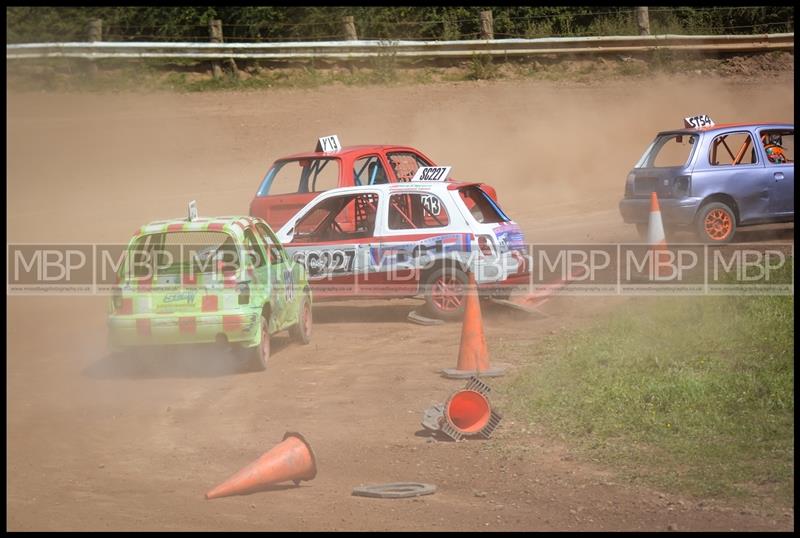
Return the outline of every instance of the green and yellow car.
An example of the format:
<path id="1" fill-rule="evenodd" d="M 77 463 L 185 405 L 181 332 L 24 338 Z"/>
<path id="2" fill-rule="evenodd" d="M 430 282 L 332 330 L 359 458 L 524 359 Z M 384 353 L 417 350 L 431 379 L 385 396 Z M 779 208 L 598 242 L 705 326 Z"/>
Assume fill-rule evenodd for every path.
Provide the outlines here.
<path id="1" fill-rule="evenodd" d="M 312 297 L 303 266 L 291 260 L 269 226 L 260 218 L 244 216 L 197 218 L 195 205 L 190 204 L 189 218 L 153 222 L 142 227 L 131 239 L 120 267 L 118 283 L 112 296 L 108 321 L 110 345 L 113 352 L 123 352 L 143 346 L 154 345 L 214 343 L 232 345 L 251 360 L 256 368 L 264 370 L 270 354 L 270 335 L 286 329 L 298 343 L 308 344 L 311 338 L 312 320 Z"/>

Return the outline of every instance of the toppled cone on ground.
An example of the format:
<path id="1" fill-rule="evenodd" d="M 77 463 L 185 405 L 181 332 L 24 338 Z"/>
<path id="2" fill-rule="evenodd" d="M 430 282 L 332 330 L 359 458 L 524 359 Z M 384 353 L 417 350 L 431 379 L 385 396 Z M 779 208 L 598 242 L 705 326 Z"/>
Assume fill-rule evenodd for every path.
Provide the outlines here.
<path id="1" fill-rule="evenodd" d="M 429 430 L 441 432 L 454 441 L 458 441 L 467 436 L 479 436 L 487 440 L 500 423 L 503 415 L 492 409 L 488 396 L 492 388 L 473 375 L 463 389 L 453 393 L 444 404 L 437 404 L 427 409 L 423 415 L 422 426 Z"/>
<path id="2" fill-rule="evenodd" d="M 465 307 L 457 365 L 455 369 L 449 368 L 441 370 L 443 377 L 461 379 L 476 376 L 491 377 L 504 375 L 504 369 L 495 367 L 491 368 L 489 362 L 489 355 L 484 334 L 481 312 L 476 283 L 473 272 L 469 272 L 468 289 L 465 300 Z"/>
<path id="3" fill-rule="evenodd" d="M 282 442 L 277 445 L 206 494 L 205 499 L 211 499 L 227 496 L 251 493 L 271 485 L 290 480 L 297 486 L 301 480 L 312 480 L 316 475 L 317 469 L 315 456 L 311 447 L 301 434 L 294 432 L 286 432 Z"/>
<path id="4" fill-rule="evenodd" d="M 569 284 L 572 280 L 580 278 L 584 276 L 585 271 L 581 270 L 575 270 L 566 278 L 561 278 L 546 284 L 540 284 L 536 286 L 536 290 L 528 293 L 512 293 L 508 299 L 491 298 L 493 303 L 519 310 L 543 318 L 549 317 L 546 313 L 542 312 L 539 308 Z"/>

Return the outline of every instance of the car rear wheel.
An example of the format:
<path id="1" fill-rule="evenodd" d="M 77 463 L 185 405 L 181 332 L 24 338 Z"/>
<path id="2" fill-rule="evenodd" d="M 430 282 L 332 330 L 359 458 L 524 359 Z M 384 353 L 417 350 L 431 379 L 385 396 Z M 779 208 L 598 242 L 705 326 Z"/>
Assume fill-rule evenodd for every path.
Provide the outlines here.
<path id="1" fill-rule="evenodd" d="M 269 323 L 267 317 L 262 313 L 260 320 L 261 325 L 260 328 L 261 336 L 259 344 L 249 349 L 250 355 L 250 362 L 254 369 L 261 371 L 266 369 L 268 360 L 270 355 L 270 342 Z"/>
<path id="2" fill-rule="evenodd" d="M 466 274 L 460 269 L 453 267 L 445 267 L 431 273 L 424 281 L 424 291 L 426 303 L 425 307 L 427 312 L 433 317 L 446 320 L 458 320 L 463 316 L 465 305 L 465 292 L 468 280 Z"/>
<path id="3" fill-rule="evenodd" d="M 712 244 L 724 244 L 728 243 L 733 239 L 736 229 L 736 223 L 735 214 L 728 205 L 720 202 L 712 202 L 702 207 L 697 218 L 695 231 L 700 241 Z"/>
<path id="4" fill-rule="evenodd" d="M 304 295 L 299 306 L 298 313 L 298 319 L 297 324 L 291 327 L 289 331 L 293 340 L 303 345 L 309 344 L 311 340 L 312 328 L 312 307 L 310 299 L 308 295 Z"/>

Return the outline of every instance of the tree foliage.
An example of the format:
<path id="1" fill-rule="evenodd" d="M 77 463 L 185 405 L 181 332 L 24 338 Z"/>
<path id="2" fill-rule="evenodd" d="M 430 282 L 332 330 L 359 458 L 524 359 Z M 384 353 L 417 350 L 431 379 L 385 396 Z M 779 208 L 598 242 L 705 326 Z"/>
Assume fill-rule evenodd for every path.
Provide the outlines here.
<path id="1" fill-rule="evenodd" d="M 210 19 L 222 19 L 225 41 L 336 40 L 343 38 L 342 16 L 353 15 L 359 39 L 418 39 L 423 40 L 470 39 L 479 38 L 479 12 L 492 10 L 495 38 L 601 35 L 631 35 L 637 32 L 633 8 L 604 6 L 461 6 L 379 6 L 265 6 L 175 7 L 135 6 L 131 7 L 7 7 L 7 43 L 86 41 L 89 20 L 96 18 L 102 19 L 104 41 L 207 41 Z M 650 7 L 650 33 L 718 34 L 793 32 L 793 7 Z"/>

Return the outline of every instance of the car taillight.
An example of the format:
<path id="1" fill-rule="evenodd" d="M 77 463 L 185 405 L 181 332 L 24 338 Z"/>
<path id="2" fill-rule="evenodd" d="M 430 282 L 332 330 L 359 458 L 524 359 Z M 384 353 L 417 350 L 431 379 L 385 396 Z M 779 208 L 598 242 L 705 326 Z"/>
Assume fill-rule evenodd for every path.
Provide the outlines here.
<path id="1" fill-rule="evenodd" d="M 626 179 L 625 186 L 625 196 L 628 197 L 633 194 L 633 187 L 635 179 L 635 173 L 629 173 Z"/>
<path id="2" fill-rule="evenodd" d="M 481 252 L 484 256 L 494 256 L 494 250 L 492 242 L 490 236 L 484 235 L 479 235 L 477 239 L 478 239 L 478 245 Z"/>
<path id="3" fill-rule="evenodd" d="M 124 315 L 131 315 L 133 312 L 133 299 L 129 297 L 128 298 L 124 298 L 120 297 L 119 306 L 116 310 L 117 314 Z"/>
<path id="4" fill-rule="evenodd" d="M 674 195 L 689 195 L 691 187 L 691 175 L 683 175 L 676 178 L 673 185 L 673 191 Z"/>

